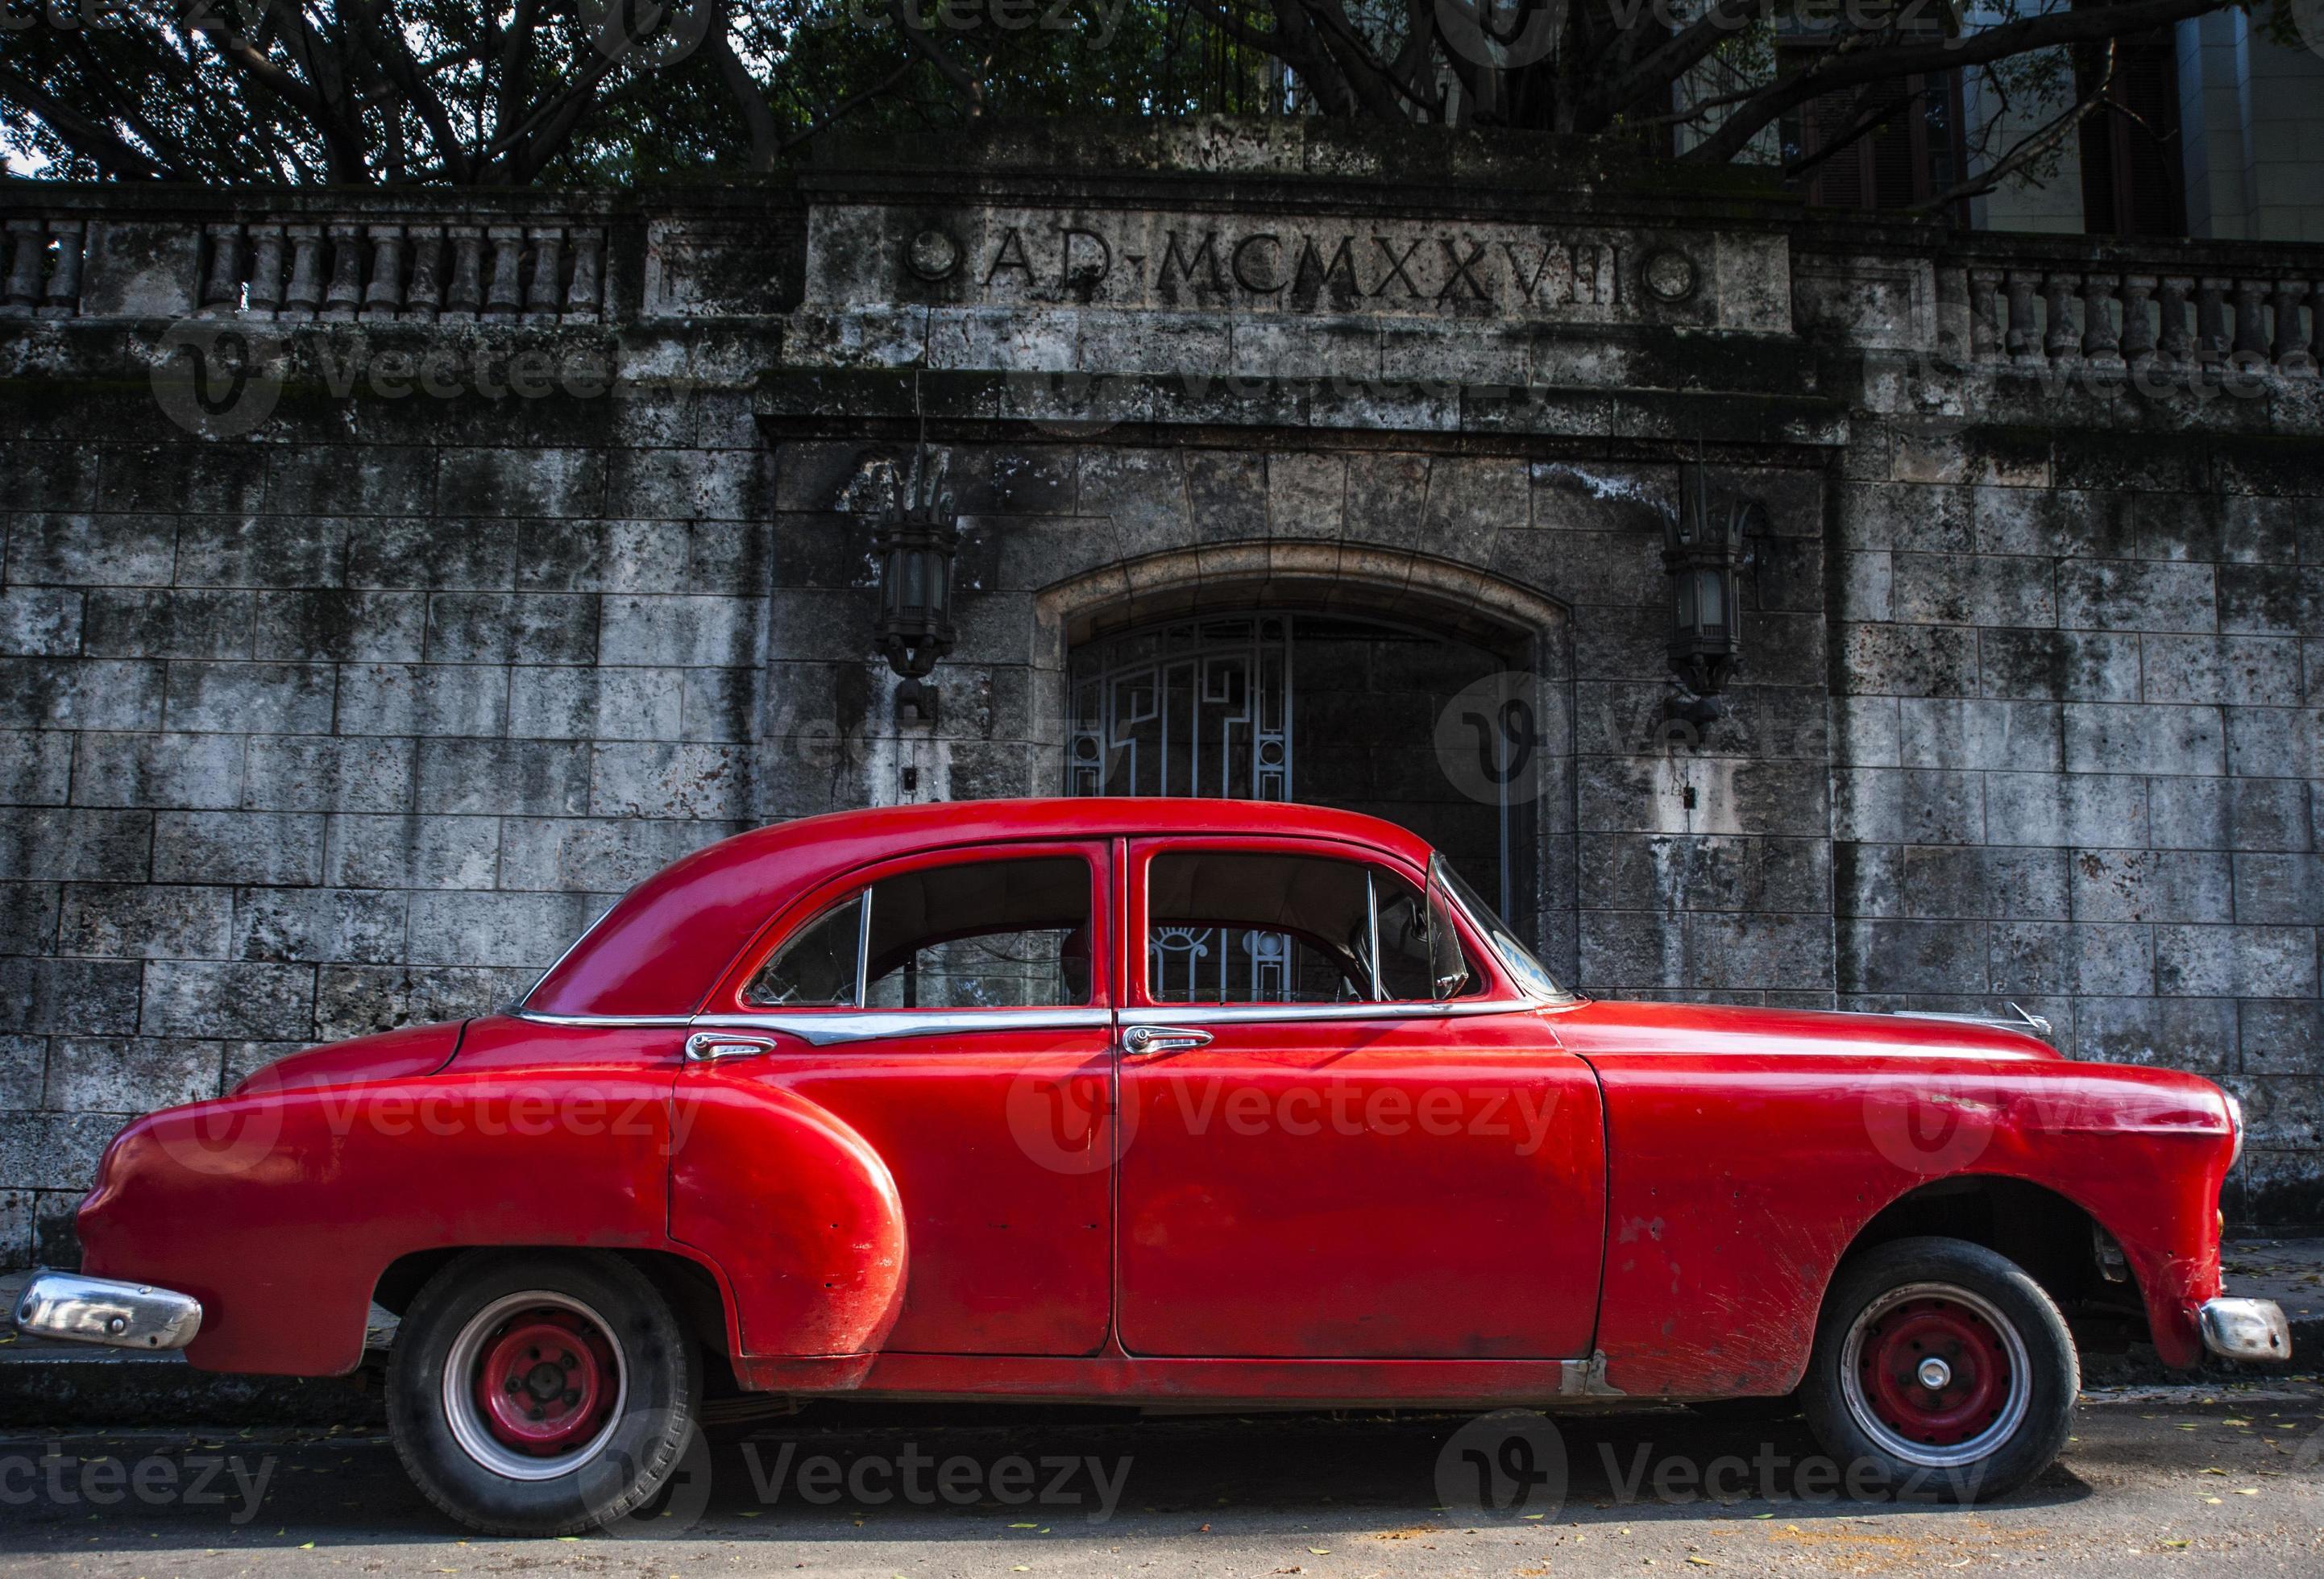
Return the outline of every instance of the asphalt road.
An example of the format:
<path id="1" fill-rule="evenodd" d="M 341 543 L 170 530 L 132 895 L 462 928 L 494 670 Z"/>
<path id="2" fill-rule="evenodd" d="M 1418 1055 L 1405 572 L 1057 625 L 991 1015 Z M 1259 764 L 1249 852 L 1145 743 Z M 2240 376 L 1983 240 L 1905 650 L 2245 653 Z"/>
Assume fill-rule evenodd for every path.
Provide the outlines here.
<path id="1" fill-rule="evenodd" d="M 0 1573 L 162 1575 L 577 1573 L 660 1579 L 797 1570 L 836 1575 L 1217 1575 L 1572 1574 L 1702 1572 L 1927 1574 L 2040 1566 L 2044 1573 L 2324 1574 L 2324 1389 L 2306 1380 L 2244 1390 L 2124 1391 L 2087 1399 L 2062 1463 L 2008 1501 L 1976 1509 L 1849 1501 L 1801 1423 L 1714 1424 L 1678 1410 L 1557 1418 L 1554 1435 L 1451 1416 L 1130 1419 L 1093 1415 L 860 1409 L 721 1428 L 657 1514 L 613 1534 L 560 1541 L 466 1540 L 410 1489 L 386 1441 L 372 1435 L 235 1433 L 0 1437 Z"/>

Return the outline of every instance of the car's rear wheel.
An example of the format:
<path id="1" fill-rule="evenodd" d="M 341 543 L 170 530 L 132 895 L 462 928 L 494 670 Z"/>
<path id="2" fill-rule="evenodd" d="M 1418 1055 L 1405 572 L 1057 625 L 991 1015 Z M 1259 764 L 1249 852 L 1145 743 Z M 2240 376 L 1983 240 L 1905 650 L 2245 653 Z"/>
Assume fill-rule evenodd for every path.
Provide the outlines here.
<path id="1" fill-rule="evenodd" d="M 1987 1248 L 1950 1238 L 1919 1237 L 1879 1245 L 1843 1264 L 1825 1301 L 1801 1401 L 1813 1430 L 1855 1485 L 1871 1483 L 1895 1497 L 1971 1502 L 2006 1496 L 2053 1462 L 2068 1434 L 2080 1382 L 2078 1356 L 2062 1316 L 2046 1292 L 2015 1263 Z"/>
<path id="2" fill-rule="evenodd" d="M 449 1515 L 480 1530 L 506 1535 L 564 1535 L 595 1528 L 643 1506 L 668 1480 L 694 1432 L 700 1384 L 698 1356 L 663 1298 L 635 1268 L 617 1258 L 558 1253 L 478 1251 L 450 1262 L 423 1287 L 406 1312 L 391 1354 L 386 1393 L 390 1428 L 399 1455 L 421 1492 Z"/>

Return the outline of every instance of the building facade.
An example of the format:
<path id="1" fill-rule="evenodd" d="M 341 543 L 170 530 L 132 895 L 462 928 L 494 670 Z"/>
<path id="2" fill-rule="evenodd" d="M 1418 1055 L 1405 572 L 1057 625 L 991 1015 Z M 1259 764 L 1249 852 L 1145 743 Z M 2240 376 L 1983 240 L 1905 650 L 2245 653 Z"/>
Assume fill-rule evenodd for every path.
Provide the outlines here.
<path id="1" fill-rule="evenodd" d="M 979 145 L 859 147 L 782 186 L 608 197 L 5 188 L 0 636 L 0 1253 L 69 1260 L 69 1208 L 124 1115 L 207 1094 L 296 1045 L 505 1004 L 622 889 L 681 853 L 750 824 L 865 803 L 1035 793 L 1240 794 L 1356 805 L 1421 828 L 1586 992 L 2037 1014 L 2070 1055 L 2193 1068 L 2240 1095 L 2253 1127 L 2228 1212 L 2264 1224 L 2323 1218 L 2324 389 L 2317 376 L 2324 248 L 1846 225 L 1741 188 L 1579 164 L 1545 145 L 1211 123 L 991 134 Z M 1734 565 L 1743 658 L 1717 710 L 1674 683 L 1668 535 L 1693 510 L 1753 505 Z M 949 655 L 913 688 L 876 651 L 882 524 L 907 496 L 955 526 Z"/>

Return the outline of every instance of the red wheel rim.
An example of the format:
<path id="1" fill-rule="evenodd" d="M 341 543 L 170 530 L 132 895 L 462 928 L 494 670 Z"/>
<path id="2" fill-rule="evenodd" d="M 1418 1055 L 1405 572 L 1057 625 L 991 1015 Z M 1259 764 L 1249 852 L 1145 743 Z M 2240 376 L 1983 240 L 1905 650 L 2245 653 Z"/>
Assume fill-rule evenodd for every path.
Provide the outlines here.
<path id="1" fill-rule="evenodd" d="M 533 1456 L 551 1457 L 592 1441 L 610 1416 L 614 1401 L 615 1361 L 611 1342 L 594 1322 L 572 1311 L 545 1306 L 516 1310 L 485 1339 L 475 1382 L 474 1398 L 486 1430 L 503 1446 Z"/>
<path id="2" fill-rule="evenodd" d="M 2012 1378 L 2008 1350 L 2001 1336 L 1983 1315 L 1963 1303 L 1939 1295 L 1910 1298 L 1881 1314 L 1865 1331 L 1858 1365 L 1863 1396 L 1878 1419 L 1906 1441 L 1948 1448 L 1978 1437 L 1995 1426 L 2010 1400 Z"/>

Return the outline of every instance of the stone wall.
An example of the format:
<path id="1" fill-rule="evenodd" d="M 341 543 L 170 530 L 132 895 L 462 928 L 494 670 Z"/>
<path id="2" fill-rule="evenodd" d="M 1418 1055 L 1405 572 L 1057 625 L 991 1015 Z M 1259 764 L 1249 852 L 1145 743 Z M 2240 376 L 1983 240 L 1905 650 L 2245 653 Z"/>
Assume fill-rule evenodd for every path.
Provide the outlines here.
<path id="1" fill-rule="evenodd" d="M 70 1207 L 125 1115 L 202 1094 L 298 1044 L 490 1008 L 517 993 L 617 891 L 680 853 L 749 823 L 869 802 L 1057 791 L 1072 643 L 1164 610 L 1326 603 L 1471 638 L 1526 667 L 1545 729 L 1536 879 L 1544 955 L 1589 991 L 2049 1014 L 2068 1052 L 2200 1069 L 2242 1096 L 2254 1127 L 2229 1210 L 2270 1223 L 2324 1218 L 2319 966 L 2324 426 L 2307 289 L 2324 256 L 1818 228 L 1729 193 L 1638 195 L 1451 146 L 1436 179 L 1343 147 L 1001 149 L 983 189 L 902 154 L 789 189 L 612 200 L 229 194 L 9 191 L 0 399 L 0 1261 L 71 1258 Z M 939 671 L 940 720 L 901 722 L 871 640 L 869 527 L 925 425 L 963 516 L 958 648 Z M 1768 508 L 1741 576 L 1747 658 L 1729 716 L 1697 734 L 1672 725 L 1661 547 L 1686 463 Z M 1272 292 L 1289 235 L 1353 272 Z M 184 348 L 217 351 L 219 379 L 189 386 Z"/>

